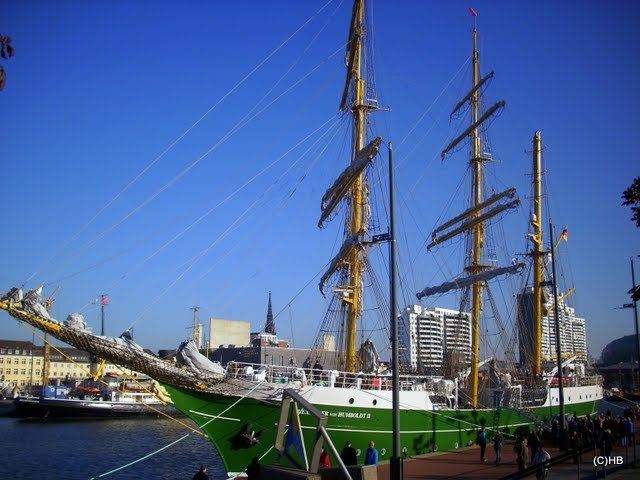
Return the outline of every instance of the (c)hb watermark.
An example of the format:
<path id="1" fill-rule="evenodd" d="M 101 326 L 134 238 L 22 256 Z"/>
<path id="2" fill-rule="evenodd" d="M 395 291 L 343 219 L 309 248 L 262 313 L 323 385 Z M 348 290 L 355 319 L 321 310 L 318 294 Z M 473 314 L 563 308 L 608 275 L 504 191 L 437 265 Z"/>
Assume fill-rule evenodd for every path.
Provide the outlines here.
<path id="1" fill-rule="evenodd" d="M 602 466 L 606 467 L 610 465 L 623 465 L 624 461 L 624 456 L 600 456 L 594 456 L 593 461 L 594 466 L 597 467 Z"/>

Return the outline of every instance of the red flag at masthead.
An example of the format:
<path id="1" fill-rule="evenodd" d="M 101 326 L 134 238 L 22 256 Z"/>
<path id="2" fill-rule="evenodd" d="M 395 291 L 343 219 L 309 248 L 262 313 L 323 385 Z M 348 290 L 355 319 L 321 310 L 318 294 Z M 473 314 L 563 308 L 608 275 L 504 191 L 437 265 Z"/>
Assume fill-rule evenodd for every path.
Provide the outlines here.
<path id="1" fill-rule="evenodd" d="M 475 17 L 477 17 L 478 14 L 477 13 L 472 7 L 469 7 L 469 10 L 471 14 Z"/>

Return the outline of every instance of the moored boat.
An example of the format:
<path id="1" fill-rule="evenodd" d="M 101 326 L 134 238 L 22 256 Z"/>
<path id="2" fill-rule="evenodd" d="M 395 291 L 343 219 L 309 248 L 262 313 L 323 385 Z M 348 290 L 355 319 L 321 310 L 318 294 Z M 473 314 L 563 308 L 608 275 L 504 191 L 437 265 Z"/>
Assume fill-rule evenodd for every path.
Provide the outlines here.
<path id="1" fill-rule="evenodd" d="M 136 379 L 135 388 L 130 388 L 125 380 L 106 375 L 102 381 L 89 381 L 72 389 L 65 387 L 44 387 L 41 396 L 19 396 L 13 400 L 15 416 L 28 419 L 74 419 L 97 418 L 124 418 L 141 417 L 180 416 L 180 412 L 173 407 L 159 400 L 153 393 L 154 387 L 149 379 Z"/>

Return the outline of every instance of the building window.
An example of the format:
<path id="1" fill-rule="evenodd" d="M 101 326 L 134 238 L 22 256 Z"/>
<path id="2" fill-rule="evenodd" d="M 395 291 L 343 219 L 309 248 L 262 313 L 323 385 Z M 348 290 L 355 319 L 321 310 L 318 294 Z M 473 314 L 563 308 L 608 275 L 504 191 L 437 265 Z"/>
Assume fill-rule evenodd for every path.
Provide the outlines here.
<path id="1" fill-rule="evenodd" d="M 14 369 L 13 373 L 15 374 L 13 375 L 18 375 L 18 369 Z"/>
<path id="2" fill-rule="evenodd" d="M 26 358 L 22 358 L 21 363 L 24 365 L 26 365 Z"/>
<path id="3" fill-rule="evenodd" d="M 21 386 L 25 386 L 26 385 L 26 381 L 25 380 L 21 380 L 20 384 Z"/>
<path id="4" fill-rule="evenodd" d="M 38 369 L 35 370 L 35 375 L 40 375 L 40 370 Z"/>
<path id="5" fill-rule="evenodd" d="M 41 360 L 40 359 L 36 359 L 36 365 L 40 365 L 41 364 Z"/>
<path id="6" fill-rule="evenodd" d="M 21 369 L 21 375 L 25 375 L 26 373 L 26 369 Z"/>
<path id="7" fill-rule="evenodd" d="M 4 362 L 4 358 L 0 358 L 0 364 L 3 364 Z"/>

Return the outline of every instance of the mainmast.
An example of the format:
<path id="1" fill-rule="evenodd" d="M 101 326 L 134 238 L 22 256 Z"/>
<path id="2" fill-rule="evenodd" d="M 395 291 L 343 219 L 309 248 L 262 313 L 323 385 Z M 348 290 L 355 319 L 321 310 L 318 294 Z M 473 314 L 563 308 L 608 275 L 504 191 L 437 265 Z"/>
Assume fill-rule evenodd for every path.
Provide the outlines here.
<path id="1" fill-rule="evenodd" d="M 472 88 L 453 110 L 452 117 L 466 102 L 470 102 L 471 124 L 443 150 L 441 155 L 443 160 L 450 151 L 468 137 L 471 144 L 469 164 L 472 170 L 471 193 L 470 206 L 466 211 L 436 228 L 432 233 L 432 241 L 427 248 L 429 249 L 463 233 L 468 235 L 470 250 L 464 270 L 466 275 L 434 287 L 429 287 L 416 294 L 418 298 L 444 293 L 454 289 L 471 288 L 472 301 L 471 324 L 471 358 L 470 379 L 467 390 L 470 403 L 474 406 L 478 406 L 480 345 L 480 319 L 483 308 L 483 292 L 489 280 L 498 276 L 515 273 L 524 267 L 523 262 L 504 267 L 495 267 L 483 264 L 486 226 L 486 222 L 493 217 L 517 206 L 520 202 L 513 188 L 486 198 L 483 191 L 484 173 L 484 164 L 492 159 L 483 156 L 480 130 L 480 126 L 506 105 L 506 101 L 499 101 L 481 114 L 480 103 L 482 88 L 489 79 L 493 77 L 493 71 L 481 79 L 477 27 L 473 28 Z M 470 9 L 475 18 L 476 14 L 474 10 Z"/>
<path id="2" fill-rule="evenodd" d="M 347 74 L 340 110 L 345 111 L 350 110 L 353 117 L 352 155 L 350 164 L 325 194 L 322 200 L 322 214 L 319 224 L 322 228 L 324 222 L 343 198 L 347 198 L 348 206 L 346 217 L 346 238 L 338 254 L 331 263 L 329 268 L 320 281 L 320 289 L 324 293 L 324 283 L 338 270 L 342 272 L 340 290 L 343 294 L 340 298 L 345 303 L 346 313 L 346 352 L 344 370 L 351 372 L 356 372 L 357 344 L 357 323 L 363 312 L 363 275 L 366 258 L 366 250 L 363 243 L 364 237 L 367 233 L 369 204 L 368 187 L 364 179 L 364 170 L 377 153 L 381 138 L 377 138 L 367 145 L 366 140 L 367 116 L 370 110 L 378 107 L 365 103 L 366 83 L 363 75 L 365 24 L 365 0 L 355 0 L 346 54 Z"/>
<path id="3" fill-rule="evenodd" d="M 478 370 L 480 343 L 480 317 L 482 310 L 482 294 L 484 282 L 478 281 L 472 285 L 472 337 L 471 360 L 471 377 L 469 393 L 471 404 L 476 407 L 478 403 Z M 472 186 L 473 203 L 476 208 L 483 200 L 482 182 L 483 178 L 483 159 L 480 154 L 481 150 L 481 142 L 477 125 L 472 131 L 472 157 L 470 161 L 473 169 Z M 484 223 L 479 223 L 473 227 L 472 236 L 473 249 L 472 263 L 465 268 L 472 275 L 478 275 L 485 267 L 481 265 L 482 253 L 484 242 Z M 477 30 L 474 26 L 473 35 L 473 92 L 471 100 L 471 107 L 472 125 L 476 125 L 478 120 L 479 104 L 479 94 L 476 87 L 480 80 L 479 52 L 477 46 Z"/>
<path id="4" fill-rule="evenodd" d="M 540 132 L 535 132 L 533 140 L 533 180 L 534 184 L 533 215 L 531 219 L 532 233 L 530 238 L 533 245 L 531 253 L 532 258 L 533 280 L 533 343 L 532 347 L 533 353 L 533 361 L 532 368 L 534 377 L 537 377 L 541 372 L 542 354 L 542 322 L 543 312 L 542 297 L 542 283 L 544 279 L 543 250 L 542 211 L 542 179 L 541 156 L 541 136 Z"/>

